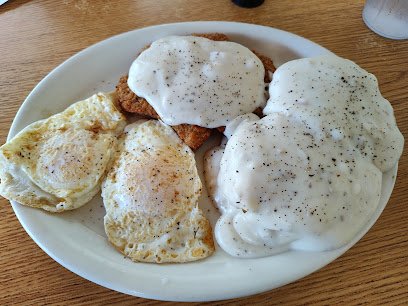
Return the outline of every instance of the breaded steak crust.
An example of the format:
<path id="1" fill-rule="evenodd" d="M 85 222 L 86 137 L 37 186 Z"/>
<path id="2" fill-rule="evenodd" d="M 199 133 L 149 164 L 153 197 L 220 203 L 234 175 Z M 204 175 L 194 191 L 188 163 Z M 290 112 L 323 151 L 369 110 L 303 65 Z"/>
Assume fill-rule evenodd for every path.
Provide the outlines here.
<path id="1" fill-rule="evenodd" d="M 121 77 L 116 87 L 116 91 L 119 99 L 119 104 L 124 111 L 137 114 L 149 118 L 160 119 L 159 116 L 151 105 L 143 98 L 138 96 L 130 90 L 127 83 L 128 77 L 127 75 Z M 212 130 L 207 128 L 188 124 L 180 124 L 172 127 L 178 135 L 191 149 L 196 150 L 210 137 Z M 275 68 L 271 59 L 254 51 L 251 51 L 262 61 L 265 71 L 264 81 L 269 83 L 271 81 L 270 76 L 270 72 L 274 72 Z M 206 34 L 191 34 L 194 36 L 202 37 L 216 41 L 229 41 L 229 38 L 225 34 L 219 33 L 208 33 Z"/>

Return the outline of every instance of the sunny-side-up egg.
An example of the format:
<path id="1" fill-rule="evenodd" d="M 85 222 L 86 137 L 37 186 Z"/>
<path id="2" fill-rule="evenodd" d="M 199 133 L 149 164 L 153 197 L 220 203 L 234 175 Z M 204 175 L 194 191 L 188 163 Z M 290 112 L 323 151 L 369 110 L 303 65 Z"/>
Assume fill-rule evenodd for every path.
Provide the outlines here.
<path id="1" fill-rule="evenodd" d="M 75 209 L 87 203 L 100 189 L 101 182 L 105 174 L 113 154 L 118 135 L 122 132 L 126 124 L 126 119 L 115 106 L 116 96 L 112 94 L 98 93 L 87 99 L 73 104 L 62 112 L 45 119 L 30 124 L 4 145 L 0 147 L 0 194 L 7 199 L 16 201 L 24 205 L 43 209 L 52 212 L 58 212 Z"/>
<path id="2" fill-rule="evenodd" d="M 190 148 L 182 142 L 172 128 L 159 121 L 151 120 L 149 121 L 139 121 L 127 126 L 120 140 L 112 167 L 102 185 L 102 196 L 106 211 L 104 221 L 106 233 L 110 242 L 121 252 L 134 261 L 163 263 L 168 262 L 185 262 L 201 259 L 210 255 L 214 252 L 214 247 L 211 226 L 198 206 L 198 199 L 201 193 L 202 184 L 198 175 L 194 155 Z"/>
<path id="3" fill-rule="evenodd" d="M 264 112 L 267 116 L 261 119 L 252 114 L 236 118 L 224 131 L 229 141 L 222 146 L 209 151 L 205 159 L 206 180 L 213 198 L 222 214 L 215 227 L 215 237 L 220 246 L 230 255 L 242 257 L 256 257 L 265 256 L 291 249 L 315 251 L 333 250 L 347 244 L 358 234 L 371 218 L 378 207 L 381 194 L 382 173 L 393 168 L 401 155 L 404 140 L 397 127 L 390 103 L 381 96 L 375 77 L 359 67 L 353 62 L 333 56 L 290 61 L 277 69 L 270 87 L 270 98 Z"/>

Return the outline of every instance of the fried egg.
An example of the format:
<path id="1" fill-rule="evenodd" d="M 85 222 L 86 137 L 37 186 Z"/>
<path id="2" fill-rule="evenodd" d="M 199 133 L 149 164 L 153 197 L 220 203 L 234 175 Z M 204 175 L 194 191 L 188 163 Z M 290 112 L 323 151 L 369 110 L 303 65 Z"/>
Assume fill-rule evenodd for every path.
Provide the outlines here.
<path id="1" fill-rule="evenodd" d="M 163 263 L 168 262 L 184 262 L 196 260 L 206 257 L 213 253 L 214 247 L 210 223 L 204 216 L 197 204 L 201 193 L 202 185 L 197 170 L 194 155 L 190 148 L 182 142 L 172 128 L 159 121 L 152 120 L 141 122 L 135 122 L 125 128 L 125 133 L 121 136 L 113 164 L 102 186 L 102 196 L 106 211 L 104 219 L 105 230 L 109 240 L 118 250 L 134 261 Z"/>
<path id="2" fill-rule="evenodd" d="M 123 130 L 126 124 L 126 119 L 115 106 L 116 97 L 112 94 L 98 93 L 87 99 L 73 104 L 65 110 L 46 119 L 35 122 L 25 128 L 0 148 L 0 194 L 7 199 L 16 201 L 24 205 L 43 209 L 52 212 L 58 212 L 75 209 L 87 203 L 100 189 L 101 182 L 105 174 L 116 144 L 117 137 Z"/>

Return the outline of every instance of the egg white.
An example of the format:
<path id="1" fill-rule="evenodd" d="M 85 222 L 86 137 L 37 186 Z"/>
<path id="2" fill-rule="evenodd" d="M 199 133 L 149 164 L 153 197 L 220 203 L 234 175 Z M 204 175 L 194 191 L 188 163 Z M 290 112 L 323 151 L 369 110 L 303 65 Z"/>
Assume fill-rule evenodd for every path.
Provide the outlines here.
<path id="1" fill-rule="evenodd" d="M 137 122 L 128 126 L 121 138 L 113 165 L 102 185 L 102 195 L 107 214 L 104 219 L 105 230 L 109 240 L 116 248 L 134 261 L 153 262 L 182 262 L 196 260 L 210 255 L 214 250 L 211 228 L 209 223 L 197 205 L 202 186 L 197 171 L 194 155 L 190 148 L 182 142 L 170 127 L 156 120 Z"/>
<path id="2" fill-rule="evenodd" d="M 40 208 L 53 212 L 75 209 L 87 203 L 100 189 L 100 184 L 109 163 L 116 144 L 117 135 L 120 134 L 126 124 L 126 119 L 118 110 L 115 105 L 116 98 L 114 94 L 99 93 L 83 101 L 75 103 L 62 112 L 45 119 L 33 123 L 28 126 L 0 148 L 0 194 L 10 200 L 14 200 L 24 205 Z"/>

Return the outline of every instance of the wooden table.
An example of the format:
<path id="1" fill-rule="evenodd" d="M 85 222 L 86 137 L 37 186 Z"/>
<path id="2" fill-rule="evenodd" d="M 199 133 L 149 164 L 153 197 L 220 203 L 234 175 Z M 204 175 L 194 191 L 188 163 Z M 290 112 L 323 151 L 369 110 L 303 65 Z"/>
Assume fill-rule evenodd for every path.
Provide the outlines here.
<path id="1" fill-rule="evenodd" d="M 318 0 L 300 1 L 280 1 L 266 0 L 263 5 L 255 9 L 246 9 L 235 6 L 228 0 L 119 1 L 85 0 L 15 0 L 0 6 L 0 143 L 4 143 L 11 123 L 19 107 L 33 87 L 52 69 L 63 61 L 89 45 L 119 33 L 155 24 L 199 20 L 221 20 L 247 22 L 275 27 L 298 34 L 326 47 L 339 55 L 353 60 L 377 76 L 383 94 L 393 105 L 399 127 L 404 135 L 408 135 L 408 41 L 392 41 L 378 36 L 366 28 L 361 17 L 363 1 L 348 0 L 344 1 Z M 343 256 L 319 271 L 294 283 L 272 291 L 245 298 L 221 302 L 217 304 L 316 304 L 320 305 L 383 304 L 391 305 L 408 304 L 408 159 L 405 154 L 400 160 L 398 177 L 392 197 L 381 217 L 365 237 Z M 80 304 L 85 305 L 114 303 L 129 305 L 142 303 L 157 304 L 161 302 L 128 296 L 98 286 L 70 272 L 55 262 L 32 241 L 18 222 L 8 201 L 2 198 L 0 221 L 0 305 Z"/>

